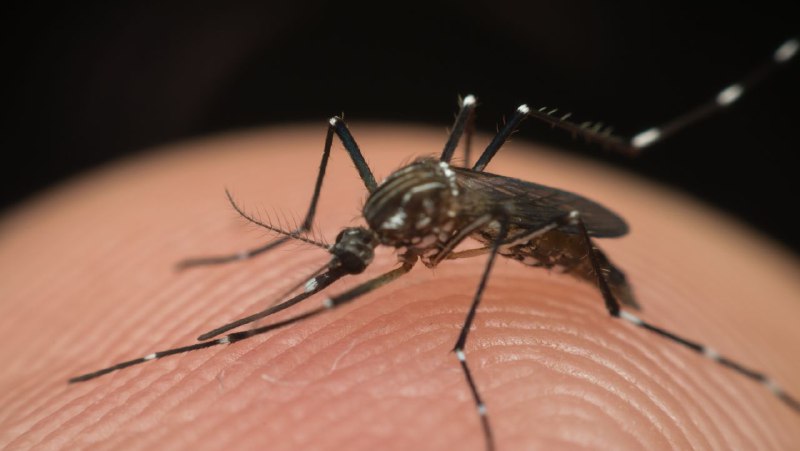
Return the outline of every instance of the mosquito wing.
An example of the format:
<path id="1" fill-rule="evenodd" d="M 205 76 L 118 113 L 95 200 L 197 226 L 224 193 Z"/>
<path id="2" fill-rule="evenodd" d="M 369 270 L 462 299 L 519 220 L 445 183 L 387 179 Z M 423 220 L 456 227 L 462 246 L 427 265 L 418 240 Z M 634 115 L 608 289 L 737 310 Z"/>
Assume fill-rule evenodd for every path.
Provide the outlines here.
<path id="1" fill-rule="evenodd" d="M 575 210 L 579 211 L 590 235 L 596 237 L 618 237 L 628 233 L 628 227 L 623 219 L 602 205 L 573 193 L 519 179 L 483 172 L 477 172 L 469 169 L 453 167 L 456 172 L 459 185 L 469 191 L 480 193 L 486 200 L 495 204 L 503 204 L 511 214 L 511 224 L 524 229 L 533 230 L 544 226 L 556 218 Z M 559 229 L 568 233 L 577 234 L 578 230 L 574 225 Z"/>

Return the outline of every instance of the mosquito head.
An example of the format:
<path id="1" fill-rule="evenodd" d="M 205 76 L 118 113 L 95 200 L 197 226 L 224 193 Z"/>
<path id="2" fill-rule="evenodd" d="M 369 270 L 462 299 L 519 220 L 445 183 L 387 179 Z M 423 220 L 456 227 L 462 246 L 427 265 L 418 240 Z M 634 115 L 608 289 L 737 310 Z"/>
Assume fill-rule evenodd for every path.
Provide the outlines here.
<path id="1" fill-rule="evenodd" d="M 447 163 L 429 159 L 423 159 L 415 162 L 392 173 L 368 198 L 363 211 L 365 219 L 383 244 L 399 247 L 407 246 L 419 249 L 431 248 L 436 241 L 442 227 L 447 228 L 458 214 L 458 205 L 457 198 L 459 194 L 455 173 Z"/>
<path id="2" fill-rule="evenodd" d="M 379 243 L 377 238 L 372 231 L 362 227 L 350 227 L 344 229 L 339 233 L 333 246 L 331 252 L 335 258 L 348 273 L 353 274 L 357 274 L 363 272 L 372 261 L 374 256 L 374 249 Z"/>

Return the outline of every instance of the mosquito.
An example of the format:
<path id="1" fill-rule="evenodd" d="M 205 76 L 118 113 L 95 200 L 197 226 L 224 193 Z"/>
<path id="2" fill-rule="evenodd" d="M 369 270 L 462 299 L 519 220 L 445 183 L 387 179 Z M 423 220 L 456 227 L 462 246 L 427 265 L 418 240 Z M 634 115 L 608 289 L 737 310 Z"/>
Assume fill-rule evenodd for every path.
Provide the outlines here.
<path id="1" fill-rule="evenodd" d="M 481 423 L 487 449 L 493 450 L 495 443 L 487 409 L 468 364 L 464 348 L 497 255 L 510 258 L 532 267 L 555 268 L 598 287 L 608 314 L 681 345 L 762 384 L 789 407 L 800 414 L 800 403 L 764 374 L 720 355 L 717 351 L 640 319 L 631 311 L 640 309 L 625 275 L 595 243 L 594 239 L 621 237 L 629 231 L 624 219 L 599 203 L 570 192 L 485 171 L 488 164 L 525 118 L 534 118 L 586 140 L 623 153 L 633 155 L 713 113 L 730 106 L 769 72 L 791 60 L 798 52 L 800 41 L 794 37 L 777 48 L 770 61 L 743 79 L 721 90 L 714 99 L 659 127 L 648 129 L 626 141 L 598 125 L 569 122 L 569 117 L 544 108 L 534 110 L 523 104 L 518 107 L 470 168 L 453 166 L 450 160 L 463 137 L 468 161 L 476 99 L 472 94 L 463 98 L 449 137 L 439 158 L 421 158 L 391 173 L 381 184 L 377 183 L 348 127 L 339 116 L 330 119 L 312 198 L 303 222 L 292 231 L 260 220 L 246 213 L 226 190 L 230 205 L 245 219 L 281 236 L 261 246 L 235 254 L 188 259 L 178 263 L 180 268 L 229 263 L 253 258 L 294 239 L 323 249 L 330 253 L 329 261 L 290 290 L 303 292 L 257 313 L 222 326 L 198 336 L 199 343 L 149 354 L 70 379 L 70 383 L 86 381 L 124 368 L 169 356 L 219 345 L 227 345 L 308 319 L 346 304 L 405 275 L 419 262 L 432 269 L 446 260 L 487 256 L 485 265 L 453 350 L 471 393 Z M 369 194 L 362 211 L 366 226 L 343 228 L 331 246 L 309 237 L 335 135 L 341 141 Z M 323 298 L 321 305 L 298 315 L 260 327 L 216 337 L 245 324 L 249 324 L 300 303 L 347 276 L 361 273 L 372 263 L 378 245 L 396 249 L 399 266 L 339 294 Z M 468 237 L 482 244 L 477 248 L 455 251 Z"/>

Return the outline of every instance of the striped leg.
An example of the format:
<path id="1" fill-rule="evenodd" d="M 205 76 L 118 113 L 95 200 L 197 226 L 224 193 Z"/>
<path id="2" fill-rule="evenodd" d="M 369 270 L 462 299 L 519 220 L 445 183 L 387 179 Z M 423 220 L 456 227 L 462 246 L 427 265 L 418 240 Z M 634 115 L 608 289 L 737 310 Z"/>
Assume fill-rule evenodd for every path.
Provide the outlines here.
<path id="1" fill-rule="evenodd" d="M 794 37 L 785 41 L 773 52 L 772 57 L 739 80 L 720 90 L 714 98 L 695 107 L 662 125 L 646 129 L 629 139 L 612 134 L 610 128 L 601 123 L 584 122 L 578 123 L 569 120 L 571 113 L 557 114 L 558 110 L 545 107 L 531 110 L 527 105 L 521 105 L 506 125 L 484 151 L 472 169 L 478 171 L 483 171 L 499 149 L 524 118 L 529 117 L 548 124 L 552 127 L 563 130 L 590 143 L 597 143 L 605 148 L 627 155 L 636 156 L 643 150 L 733 105 L 744 95 L 779 68 L 796 58 L 800 50 L 800 39 Z"/>
<path id="2" fill-rule="evenodd" d="M 762 373 L 754 370 L 721 355 L 712 348 L 700 344 L 680 336 L 660 327 L 647 323 L 631 313 L 620 309 L 619 303 L 612 294 L 606 279 L 606 274 L 600 270 L 600 262 L 584 224 L 577 212 L 573 212 L 573 222 L 578 228 L 586 244 L 588 256 L 591 260 L 597 279 L 598 286 L 605 301 L 607 310 L 611 316 L 622 319 L 632 324 L 683 346 L 743 375 L 764 385 L 778 398 L 791 408 L 800 413 L 800 402 L 785 392 L 773 381 Z"/>
<path id="3" fill-rule="evenodd" d="M 474 113 L 476 105 L 476 98 L 472 95 L 466 95 L 460 102 L 460 110 L 457 116 L 450 134 L 439 160 L 448 163 L 450 163 L 461 136 L 466 132 L 465 139 L 464 155 L 465 159 L 464 166 L 468 168 L 470 157 L 472 136 L 474 131 Z"/>
<path id="4" fill-rule="evenodd" d="M 177 354 L 185 353 L 214 346 L 231 344 L 240 341 L 310 318 L 349 302 L 373 290 L 385 285 L 410 271 L 416 260 L 407 259 L 403 262 L 402 266 L 363 283 L 341 294 L 324 300 L 322 306 L 279 322 L 246 331 L 233 333 L 214 340 L 206 341 L 187 346 L 170 349 L 149 354 L 143 357 L 119 363 L 106 368 L 68 379 L 69 383 L 83 382 L 125 368 Z"/>
<path id="5" fill-rule="evenodd" d="M 504 216 L 500 218 L 500 229 L 498 235 L 495 239 L 483 273 L 466 318 L 459 335 L 453 350 L 458 359 L 473 397 L 476 406 L 477 412 L 480 418 L 485 438 L 487 450 L 495 450 L 494 438 L 487 414 L 487 410 L 478 390 L 471 371 L 467 363 L 464 350 L 469 332 L 475 316 L 488 280 L 488 278 L 499 250 L 508 233 L 508 220 Z"/>
<path id="6" fill-rule="evenodd" d="M 796 38 L 791 38 L 781 44 L 774 52 L 770 59 L 738 81 L 731 84 L 720 90 L 714 98 L 698 106 L 660 126 L 647 129 L 634 136 L 628 143 L 635 154 L 642 150 L 716 113 L 729 107 L 739 100 L 742 96 L 780 67 L 794 58 L 800 48 L 800 40 Z"/>
<path id="7" fill-rule="evenodd" d="M 630 323 L 668 339 L 696 352 L 757 382 L 761 383 L 777 397 L 792 409 L 800 413 L 800 402 L 788 394 L 770 378 L 762 373 L 748 368 L 720 354 L 712 348 L 700 344 L 677 335 L 664 329 L 646 322 L 634 315 L 626 311 L 620 311 L 618 317 Z"/>

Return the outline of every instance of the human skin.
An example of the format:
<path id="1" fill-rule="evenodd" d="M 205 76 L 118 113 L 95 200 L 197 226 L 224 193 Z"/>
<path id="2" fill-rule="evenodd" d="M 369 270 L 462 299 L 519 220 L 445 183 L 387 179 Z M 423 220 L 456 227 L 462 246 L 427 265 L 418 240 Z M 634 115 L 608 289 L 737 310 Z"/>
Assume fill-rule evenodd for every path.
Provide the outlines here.
<path id="1" fill-rule="evenodd" d="M 485 445 L 476 410 L 452 349 L 486 261 L 485 256 L 445 262 L 432 271 L 419 264 L 406 276 L 339 309 L 249 340 L 154 361 L 70 386 L 67 378 L 156 351 L 193 343 L 198 334 L 265 307 L 329 259 L 326 251 L 294 243 L 246 262 L 176 271 L 173 265 L 182 258 L 238 251 L 261 243 L 274 236 L 240 219 L 225 201 L 226 186 L 247 210 L 264 218 L 302 218 L 310 198 L 326 127 L 314 125 L 261 130 L 188 142 L 149 153 L 82 176 L 8 213 L 0 224 L 0 362 L 0 447 L 11 449 L 146 449 L 483 450 Z M 590 283 L 498 258 L 465 350 L 487 407 L 499 449 L 788 449 L 800 443 L 800 417 L 761 385 L 673 343 L 607 315 L 599 292 Z M 800 327 L 800 264 L 791 254 L 718 213 L 641 179 L 517 141 L 507 144 L 487 170 L 577 192 L 610 207 L 629 221 L 631 234 L 597 243 L 626 272 L 643 307 L 639 317 L 712 347 L 722 354 L 768 374 L 789 393 L 800 397 Z M 378 180 L 415 156 L 436 154 L 447 136 L 439 129 L 351 124 L 351 128 Z M 332 241 L 342 227 L 357 224 L 366 192 L 341 145 L 335 143 L 317 217 L 318 235 Z M 334 294 L 397 266 L 392 249 L 382 249 L 368 272 L 336 283 L 324 292 Z M 323 294 L 276 316 L 280 319 L 320 305 Z"/>

